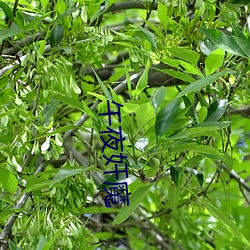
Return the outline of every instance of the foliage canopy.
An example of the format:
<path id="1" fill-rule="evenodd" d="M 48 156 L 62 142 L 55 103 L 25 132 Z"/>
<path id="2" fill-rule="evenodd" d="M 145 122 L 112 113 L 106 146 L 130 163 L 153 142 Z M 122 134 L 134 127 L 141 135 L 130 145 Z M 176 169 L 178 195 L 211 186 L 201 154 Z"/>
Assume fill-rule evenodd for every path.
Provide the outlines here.
<path id="1" fill-rule="evenodd" d="M 249 72 L 250 42 L 248 1 L 184 0 L 157 1 L 79 0 L 37 1 L 33 0 L 0 1 L 0 109 L 0 190 L 0 249 L 35 249 L 39 250 L 58 249 L 230 249 L 250 249 L 250 218 L 249 153 L 250 141 Z M 121 174 L 117 181 L 114 173 L 107 177 L 103 172 L 114 168 L 105 166 L 102 154 L 103 143 L 99 134 L 107 128 L 107 119 L 97 114 L 107 111 L 107 100 L 112 100 L 125 106 L 121 109 L 122 129 L 125 136 L 124 151 L 129 172 L 128 178 Z M 131 193 L 129 206 L 105 208 L 103 187 L 105 180 L 111 183 L 127 181 Z M 119 125 L 117 119 L 112 119 L 113 128 L 117 129 Z M 114 150 L 105 149 L 108 156 L 114 154 Z"/>

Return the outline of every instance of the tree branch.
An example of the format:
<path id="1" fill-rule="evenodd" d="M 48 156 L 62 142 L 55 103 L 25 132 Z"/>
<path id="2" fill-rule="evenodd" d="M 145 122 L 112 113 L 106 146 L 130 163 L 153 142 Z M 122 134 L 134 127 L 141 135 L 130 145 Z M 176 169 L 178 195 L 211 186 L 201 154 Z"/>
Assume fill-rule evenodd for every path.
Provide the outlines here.
<path id="1" fill-rule="evenodd" d="M 18 216 L 17 214 L 14 214 L 10 217 L 9 218 L 4 226 L 0 235 L 0 243 L 8 236 L 11 231 L 12 228 Z M 14 208 L 17 209 L 19 209 L 23 207 L 31 194 L 31 192 L 27 192 L 26 194 L 25 192 L 17 202 Z M 44 170 L 49 163 L 50 162 L 42 162 L 38 167 L 35 172 L 35 174 L 37 174 L 44 171 Z"/>
<path id="2" fill-rule="evenodd" d="M 246 191 L 250 192 L 250 186 L 237 174 L 234 170 L 230 170 L 222 163 L 218 165 L 221 167 L 219 168 L 221 168 L 227 172 L 230 176 L 230 177 L 238 182 L 240 186 L 242 186 Z"/>

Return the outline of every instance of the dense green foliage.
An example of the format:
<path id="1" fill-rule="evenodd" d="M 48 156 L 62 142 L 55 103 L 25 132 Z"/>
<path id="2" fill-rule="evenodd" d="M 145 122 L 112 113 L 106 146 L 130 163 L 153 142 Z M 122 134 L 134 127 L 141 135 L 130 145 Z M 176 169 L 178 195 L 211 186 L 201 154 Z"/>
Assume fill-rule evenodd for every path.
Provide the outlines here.
<path id="1" fill-rule="evenodd" d="M 0 120 L 0 249 L 35 249 L 39 250 L 60 249 L 218 249 L 250 249 L 250 222 L 249 149 L 250 145 L 249 68 L 250 46 L 248 1 L 182 0 L 154 1 L 78 0 L 39 1 L 31 0 L 11 0 L 0 3 L 0 105 L 1 109 Z M 114 170 L 114 165 L 105 166 L 102 150 L 101 132 L 106 130 L 108 118 L 97 114 L 107 112 L 107 100 L 112 100 L 125 106 L 121 110 L 121 125 L 115 117 L 112 121 L 114 130 L 120 125 L 125 136 L 124 149 L 129 176 L 119 175 L 119 182 L 128 181 L 130 194 L 130 206 L 105 207 L 103 183 L 107 177 L 103 172 Z M 115 174 L 108 176 L 107 182 L 117 182 Z M 114 150 L 105 149 L 105 155 L 115 154 Z"/>

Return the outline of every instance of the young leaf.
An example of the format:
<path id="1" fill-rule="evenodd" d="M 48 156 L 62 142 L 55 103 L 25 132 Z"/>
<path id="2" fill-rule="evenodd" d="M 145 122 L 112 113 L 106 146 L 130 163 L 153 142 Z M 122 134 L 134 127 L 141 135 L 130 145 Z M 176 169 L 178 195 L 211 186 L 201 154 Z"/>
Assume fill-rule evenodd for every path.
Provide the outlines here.
<path id="1" fill-rule="evenodd" d="M 112 100 L 113 100 L 112 96 L 109 92 L 105 85 L 96 73 L 94 70 L 94 72 L 98 82 L 100 85 L 107 99 Z"/>
<path id="2" fill-rule="evenodd" d="M 204 106 L 202 106 L 198 112 L 198 114 L 199 122 L 203 122 L 205 119 L 207 115 L 208 109 Z"/>
<path id="3" fill-rule="evenodd" d="M 198 62 L 200 55 L 195 51 L 189 49 L 178 47 L 171 47 L 173 48 L 169 48 L 168 50 L 173 53 L 174 56 L 181 59 L 191 63 L 192 65 L 196 66 Z"/>
<path id="4" fill-rule="evenodd" d="M 178 99 L 174 99 L 173 101 L 160 111 L 158 115 L 156 117 L 155 126 L 156 136 L 161 136 L 165 134 L 174 122 L 178 113 L 179 107 L 179 103 Z"/>
<path id="5" fill-rule="evenodd" d="M 64 27 L 60 24 L 59 24 L 55 26 L 54 27 L 51 32 L 50 41 L 51 48 L 52 47 L 56 47 L 61 41 L 63 37 L 64 33 Z"/>
<path id="6" fill-rule="evenodd" d="M 225 51 L 221 49 L 218 49 L 209 54 L 205 61 L 205 72 L 207 76 L 210 75 L 220 69 L 220 68 L 223 64 L 224 61 Z"/>
<path id="7" fill-rule="evenodd" d="M 113 224 L 120 224 L 126 220 L 134 211 L 139 205 L 140 203 L 147 194 L 149 191 L 151 187 L 151 185 L 144 185 L 136 190 L 135 192 L 130 195 L 129 200 L 129 206 L 123 206 L 119 212 L 114 219 L 112 223 Z"/>
<path id="8" fill-rule="evenodd" d="M 16 177 L 12 172 L 7 169 L 3 168 L 0 168 L 0 182 L 5 189 L 12 194 L 14 194 L 16 191 L 18 187 L 18 181 Z"/>
<path id="9" fill-rule="evenodd" d="M 158 17 L 161 23 L 163 24 L 167 24 L 168 17 L 167 14 L 168 12 L 166 4 L 160 1 L 158 4 L 157 11 Z"/>

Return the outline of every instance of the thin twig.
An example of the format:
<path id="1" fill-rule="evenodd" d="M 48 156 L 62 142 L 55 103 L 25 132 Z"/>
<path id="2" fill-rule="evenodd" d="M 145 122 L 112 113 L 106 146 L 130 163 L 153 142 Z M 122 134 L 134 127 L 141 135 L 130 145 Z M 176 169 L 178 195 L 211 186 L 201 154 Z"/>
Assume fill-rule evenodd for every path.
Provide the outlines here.
<path id="1" fill-rule="evenodd" d="M 220 168 L 221 168 L 227 172 L 230 176 L 230 177 L 238 182 L 240 186 L 242 186 L 246 191 L 250 192 L 250 186 L 237 174 L 234 170 L 230 170 L 223 164 L 225 163 L 220 163 L 222 164 L 218 164 Z"/>
<path id="2" fill-rule="evenodd" d="M 143 29 L 145 27 L 146 23 L 146 21 L 148 21 L 150 17 L 152 10 L 153 6 L 154 8 L 155 0 L 153 0 L 149 10 L 147 13 L 146 19 L 141 26 Z"/>

